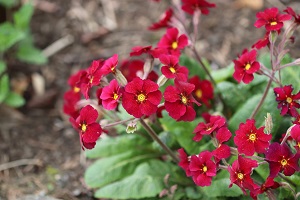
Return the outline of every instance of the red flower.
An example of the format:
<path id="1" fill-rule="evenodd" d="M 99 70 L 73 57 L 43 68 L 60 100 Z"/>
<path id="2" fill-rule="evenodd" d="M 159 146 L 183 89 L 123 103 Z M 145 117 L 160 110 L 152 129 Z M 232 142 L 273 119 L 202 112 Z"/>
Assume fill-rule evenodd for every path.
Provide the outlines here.
<path id="1" fill-rule="evenodd" d="M 179 36 L 178 35 L 179 33 L 177 28 L 169 28 L 168 30 L 167 28 L 166 34 L 162 37 L 160 41 L 158 42 L 157 47 L 161 49 L 165 49 L 169 51 L 169 53 L 173 55 L 178 56 L 180 55 L 180 50 L 184 49 L 185 45 L 186 47 L 188 43 L 188 39 L 187 36 L 183 34 Z"/>
<path id="2" fill-rule="evenodd" d="M 182 66 L 179 66 L 178 61 L 179 63 L 178 57 L 171 55 L 163 55 L 159 57 L 159 59 L 164 66 L 162 66 L 161 71 L 164 76 L 169 79 L 175 78 L 178 80 L 182 81 L 186 81 L 188 77 L 188 72 L 189 72 L 187 68 Z"/>
<path id="3" fill-rule="evenodd" d="M 171 117 L 178 121 L 191 121 L 195 119 L 196 113 L 194 109 L 193 108 L 193 103 L 197 104 L 199 107 L 201 104 L 197 102 L 191 94 L 194 89 L 194 85 L 189 83 L 179 81 L 175 80 L 175 86 L 168 86 L 164 92 L 165 104 L 166 111 L 168 112 Z"/>
<path id="4" fill-rule="evenodd" d="M 216 134 L 216 138 L 218 143 L 218 147 L 212 152 L 215 158 L 217 158 L 216 160 L 217 162 L 224 158 L 228 158 L 231 154 L 230 151 L 230 147 L 228 145 L 224 144 L 223 143 L 228 141 L 231 137 L 232 135 L 230 131 L 229 131 L 227 127 L 223 127 L 219 129 Z"/>
<path id="5" fill-rule="evenodd" d="M 296 94 L 295 95 L 291 94 L 293 90 L 293 89 L 292 85 L 286 85 L 288 86 L 274 88 L 274 92 L 276 96 L 276 101 L 278 102 L 278 106 L 279 110 L 281 107 L 281 113 L 279 114 L 283 115 L 288 114 L 294 117 L 296 117 L 298 114 L 296 108 L 300 108 L 300 104 L 296 101 L 300 99 L 300 92 L 299 92 Z"/>
<path id="6" fill-rule="evenodd" d="M 290 7 L 286 7 L 288 8 L 283 11 L 290 15 L 294 17 L 294 22 L 299 25 L 300 23 L 300 15 L 297 15 L 294 10 Z"/>
<path id="7" fill-rule="evenodd" d="M 100 98 L 102 99 L 102 104 L 104 108 L 108 110 L 112 110 L 116 108 L 118 104 L 118 101 L 122 95 L 121 90 L 119 86 L 117 81 L 115 79 L 111 81 L 109 85 L 103 88 Z"/>
<path id="8" fill-rule="evenodd" d="M 185 172 L 187 177 L 191 176 L 191 172 L 189 168 L 190 162 L 188 157 L 183 148 L 182 148 L 178 150 L 180 161 L 178 165 L 183 169 L 184 169 Z"/>
<path id="9" fill-rule="evenodd" d="M 125 86 L 125 90 L 123 94 L 122 103 L 123 106 L 126 111 L 130 114 L 137 118 L 139 118 L 143 116 L 144 115 L 148 116 L 156 112 L 157 111 L 157 107 L 161 100 L 162 96 L 161 92 L 158 89 L 158 85 L 154 82 L 150 80 L 143 80 L 139 78 L 135 78 Z"/>
<path id="10" fill-rule="evenodd" d="M 98 113 L 96 109 L 89 105 L 87 105 L 81 109 L 80 114 L 77 118 L 76 121 L 74 118 L 70 118 L 70 122 L 72 123 L 73 127 L 79 130 L 80 140 L 83 149 L 84 148 L 90 149 L 94 147 L 95 143 L 103 131 L 99 123 L 96 122 L 96 121 L 98 117 Z"/>
<path id="11" fill-rule="evenodd" d="M 80 94 L 76 93 L 75 94 L 73 90 L 72 90 L 65 92 L 64 97 L 64 99 L 63 112 L 73 118 L 77 118 L 79 116 L 79 112 L 77 108 L 76 107 L 77 103 L 80 99 Z"/>
<path id="12" fill-rule="evenodd" d="M 208 151 L 202 151 L 198 156 L 194 155 L 191 156 L 191 159 L 189 167 L 194 182 L 199 186 L 207 186 L 211 185 L 212 177 L 216 175 L 216 164 L 211 160 L 212 156 L 212 153 Z"/>
<path id="13" fill-rule="evenodd" d="M 143 54 L 144 53 L 148 54 L 151 50 L 152 46 L 146 46 L 144 47 L 140 46 L 137 46 L 133 47 L 131 52 L 130 55 L 131 56 L 139 56 Z"/>
<path id="14" fill-rule="evenodd" d="M 170 27 L 171 18 L 173 15 L 173 11 L 170 7 L 169 9 L 165 11 L 163 15 L 161 16 L 159 21 L 155 23 L 154 23 L 149 27 L 147 28 L 150 30 L 157 30 L 161 28 L 166 28 Z"/>
<path id="15" fill-rule="evenodd" d="M 256 50 L 251 50 L 249 53 L 248 50 L 244 50 L 242 54 L 238 59 L 233 61 L 235 65 L 234 64 L 235 71 L 233 75 L 234 79 L 240 83 L 242 81 L 247 84 L 251 82 L 254 78 L 253 74 L 259 70 L 260 69 L 260 65 L 256 60 L 256 54 L 257 54 Z"/>
<path id="16" fill-rule="evenodd" d="M 294 147 L 296 148 L 297 152 L 299 152 L 300 154 L 300 125 L 295 125 L 291 130 L 291 137 L 295 140 L 296 144 Z"/>
<path id="17" fill-rule="evenodd" d="M 296 124 L 300 125 L 300 114 L 298 113 L 296 117 L 295 116 L 295 120 L 291 123 Z"/>
<path id="18" fill-rule="evenodd" d="M 211 116 L 210 119 L 209 123 L 200 122 L 194 130 L 193 134 L 194 133 L 196 134 L 193 138 L 193 140 L 198 142 L 199 141 L 202 139 L 203 135 L 209 135 L 214 131 L 218 130 L 220 128 L 225 125 L 226 121 L 225 118 L 224 118 L 220 116 Z"/>
<path id="19" fill-rule="evenodd" d="M 239 155 L 238 158 L 238 160 L 235 160 L 232 165 L 232 167 L 230 166 L 229 165 L 228 170 L 230 174 L 230 179 L 231 183 L 230 183 L 229 187 L 232 187 L 233 184 L 235 184 L 241 188 L 245 195 L 246 193 L 246 189 L 250 190 L 250 192 L 254 192 L 259 186 L 254 183 L 250 176 L 254 168 L 258 167 L 258 165 L 257 161 L 247 158 L 243 158 L 243 157 Z"/>
<path id="20" fill-rule="evenodd" d="M 265 159 L 269 164 L 270 171 L 270 175 L 268 175 L 272 178 L 276 177 L 279 172 L 283 171 L 284 175 L 289 176 L 293 175 L 295 172 L 299 170 L 298 162 L 299 158 L 299 154 L 293 155 L 288 146 L 285 144 L 280 145 L 279 143 L 275 142 L 269 146 L 269 148 L 265 154 Z"/>
<path id="21" fill-rule="evenodd" d="M 278 8 L 274 7 L 272 8 L 268 8 L 266 9 L 262 12 L 258 12 L 256 15 L 257 19 L 258 18 L 254 25 L 255 27 L 259 28 L 263 26 L 265 26 L 266 30 L 269 31 L 276 31 L 280 30 L 283 26 L 283 21 L 289 20 L 291 19 L 291 15 L 287 14 L 282 14 L 278 13 Z"/>
<path id="22" fill-rule="evenodd" d="M 102 72 L 104 76 L 110 73 L 115 73 L 115 68 L 117 67 L 118 61 L 118 56 L 119 55 L 115 54 L 114 55 L 106 60 L 105 61 L 102 67 L 101 68 L 101 72 Z"/>
<path id="23" fill-rule="evenodd" d="M 195 85 L 195 90 L 193 91 L 193 95 L 194 95 L 197 101 L 202 102 L 207 106 L 209 107 L 210 105 L 209 101 L 214 98 L 214 91 L 213 86 L 210 81 L 206 80 L 199 80 L 201 79 L 197 76 L 193 76 L 189 81 L 189 83 L 191 83 Z"/>
<path id="24" fill-rule="evenodd" d="M 255 120 L 253 119 L 247 119 L 246 123 L 241 123 L 238 130 L 237 129 L 235 133 L 236 135 L 234 138 L 234 142 L 236 145 L 240 154 L 244 154 L 248 156 L 252 156 L 255 152 L 262 153 L 264 153 L 268 147 L 269 146 L 269 142 L 272 138 L 272 134 L 265 134 L 264 131 L 264 127 L 260 127 L 258 130 L 255 126 Z"/>
<path id="25" fill-rule="evenodd" d="M 257 199 L 257 195 L 261 194 L 268 191 L 272 189 L 275 189 L 281 186 L 280 185 L 277 181 L 276 183 L 273 178 L 268 177 L 266 181 L 262 184 L 260 188 L 258 188 L 253 192 L 250 193 L 250 194 L 253 199 Z"/>
<path id="26" fill-rule="evenodd" d="M 209 8 L 217 6 L 213 3 L 210 3 L 205 0 L 182 0 L 183 5 L 182 6 L 182 10 L 192 15 L 193 15 L 195 10 L 199 9 L 203 15 L 205 15 L 209 14 Z"/>

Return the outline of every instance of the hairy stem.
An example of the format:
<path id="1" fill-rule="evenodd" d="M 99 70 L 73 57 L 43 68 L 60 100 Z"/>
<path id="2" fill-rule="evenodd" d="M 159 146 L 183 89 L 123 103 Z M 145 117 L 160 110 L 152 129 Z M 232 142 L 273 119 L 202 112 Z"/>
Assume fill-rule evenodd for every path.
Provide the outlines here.
<path id="1" fill-rule="evenodd" d="M 141 118 L 140 121 L 142 125 L 148 133 L 152 138 L 154 140 L 169 154 L 176 163 L 179 163 L 180 161 L 179 159 L 166 144 L 162 142 L 153 129 Z"/>
<path id="2" fill-rule="evenodd" d="M 108 124 L 103 126 L 103 128 L 111 127 L 121 124 L 126 123 L 126 122 L 134 120 L 136 118 L 131 118 L 129 119 L 123 120 Z"/>

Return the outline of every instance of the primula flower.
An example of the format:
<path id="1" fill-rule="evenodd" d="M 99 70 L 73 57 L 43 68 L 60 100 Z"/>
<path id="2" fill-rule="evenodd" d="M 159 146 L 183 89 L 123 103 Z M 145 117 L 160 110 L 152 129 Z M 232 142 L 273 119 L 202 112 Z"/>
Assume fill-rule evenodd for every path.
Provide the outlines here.
<path id="1" fill-rule="evenodd" d="M 246 193 L 246 189 L 250 190 L 250 192 L 254 192 L 259 186 L 254 183 L 250 176 L 254 168 L 258 167 L 258 165 L 257 161 L 247 158 L 243 158 L 243 157 L 239 155 L 237 160 L 234 161 L 232 165 L 228 167 L 228 170 L 230 174 L 230 179 L 231 183 L 230 183 L 229 187 L 232 187 L 233 184 L 235 184 L 241 188 L 244 193 L 245 195 Z"/>
<path id="2" fill-rule="evenodd" d="M 300 125 L 300 114 L 298 113 L 295 118 L 295 120 L 291 123 L 296 124 Z"/>
<path id="3" fill-rule="evenodd" d="M 296 108 L 300 108 L 300 104 L 296 101 L 299 101 L 300 97 L 300 92 L 294 95 L 292 93 L 293 89 L 292 85 L 288 85 L 286 86 L 274 88 L 274 92 L 276 97 L 276 101 L 278 102 L 278 106 L 279 110 L 281 107 L 281 113 L 279 114 L 283 115 L 288 114 L 295 117 L 298 115 Z"/>
<path id="4" fill-rule="evenodd" d="M 130 114 L 137 118 L 139 118 L 143 116 L 144 115 L 149 116 L 157 111 L 157 107 L 161 100 L 162 96 L 161 92 L 158 89 L 158 85 L 154 82 L 150 80 L 143 80 L 139 78 L 135 78 L 125 86 L 125 90 L 123 94 L 122 100 L 122 104 L 125 110 Z"/>
<path id="5" fill-rule="evenodd" d="M 147 28 L 150 30 L 157 30 L 163 28 L 167 28 L 171 26 L 169 25 L 171 21 L 171 19 L 173 15 L 173 10 L 170 8 L 166 10 L 163 14 L 158 22 L 154 23 L 149 27 Z"/>
<path id="6" fill-rule="evenodd" d="M 237 60 L 233 60 L 234 64 L 235 71 L 233 75 L 234 79 L 240 83 L 242 81 L 247 84 L 251 82 L 254 78 L 254 75 L 252 75 L 260 69 L 260 64 L 256 61 L 256 57 L 257 51 L 253 49 L 249 53 L 247 49 L 245 49 L 242 54 Z"/>
<path id="7" fill-rule="evenodd" d="M 189 72 L 187 68 L 179 65 L 178 63 L 179 61 L 178 57 L 171 55 L 163 55 L 159 57 L 159 59 L 164 66 L 162 66 L 161 71 L 164 76 L 169 79 L 171 79 L 175 78 L 178 80 L 182 81 L 186 81 L 188 77 L 188 72 Z"/>
<path id="8" fill-rule="evenodd" d="M 269 190 L 278 188 L 279 186 L 280 188 L 280 184 L 277 182 L 273 180 L 275 179 L 268 177 L 265 182 L 266 183 L 261 184 L 260 188 L 254 189 L 256 190 L 250 193 L 250 194 L 253 199 L 257 199 L 257 195 L 261 194 L 265 192 L 267 193 Z"/>
<path id="9" fill-rule="evenodd" d="M 131 53 L 130 51 L 130 56 L 139 56 L 145 53 L 148 54 L 151 50 L 152 46 L 144 46 L 146 47 L 139 46 L 135 46 L 134 48 L 133 46 Z"/>
<path id="10" fill-rule="evenodd" d="M 191 83 L 195 85 L 195 89 L 193 92 L 193 94 L 197 101 L 202 102 L 207 106 L 209 107 L 210 105 L 209 101 L 214 98 L 214 91 L 213 86 L 210 81 L 206 80 L 199 80 L 201 79 L 197 76 L 193 76 L 189 81 L 189 83 Z"/>
<path id="11" fill-rule="evenodd" d="M 300 125 L 295 125 L 291 130 L 291 137 L 295 140 L 296 144 L 295 146 L 294 146 L 298 153 L 299 152 L 300 154 Z"/>
<path id="12" fill-rule="evenodd" d="M 89 97 L 89 91 L 92 86 L 95 86 L 100 84 L 100 81 L 103 75 L 102 71 L 100 70 L 104 62 L 103 60 L 94 60 L 87 70 L 83 73 L 81 73 L 81 77 L 79 82 L 78 83 L 79 88 L 80 86 L 80 90 L 86 99 L 90 98 Z"/>
<path id="13" fill-rule="evenodd" d="M 216 137 L 218 144 L 217 148 L 212 152 L 215 158 L 217 158 L 216 161 L 217 162 L 224 158 L 228 158 L 231 154 L 230 151 L 230 147 L 228 145 L 224 144 L 223 143 L 228 141 L 231 137 L 232 135 L 228 128 L 227 127 L 223 127 L 219 129 L 216 134 Z"/>
<path id="14" fill-rule="evenodd" d="M 185 45 L 186 47 L 188 43 L 188 39 L 187 36 L 183 34 L 179 36 L 179 32 L 177 28 L 169 28 L 168 30 L 167 28 L 166 34 L 162 37 L 160 41 L 158 42 L 157 47 L 161 49 L 165 49 L 168 50 L 169 53 L 173 55 L 178 56 L 180 55 L 180 50 L 184 49 Z"/>
<path id="15" fill-rule="evenodd" d="M 112 110 L 116 108 L 118 104 L 118 101 L 122 95 L 122 91 L 119 85 L 118 84 L 118 83 L 115 79 L 111 81 L 109 85 L 103 88 L 100 98 L 102 99 L 102 104 L 104 108 L 108 110 Z"/>
<path id="16" fill-rule="evenodd" d="M 80 100 L 80 94 L 76 93 L 72 90 L 65 92 L 63 99 L 64 98 L 63 112 L 73 118 L 77 118 L 79 115 L 79 111 L 76 106 L 78 101 Z"/>
<path id="17" fill-rule="evenodd" d="M 104 76 L 110 73 L 115 73 L 115 68 L 117 67 L 118 61 L 118 56 L 119 55 L 115 54 L 114 55 L 106 60 L 105 61 L 102 67 L 101 68 L 101 72 L 102 72 Z"/>
<path id="18" fill-rule="evenodd" d="M 270 145 L 269 148 L 265 154 L 265 160 L 269 163 L 270 173 L 269 177 L 273 178 L 277 176 L 278 173 L 283 171 L 284 175 L 289 176 L 293 175 L 295 172 L 299 170 L 298 162 L 300 154 L 292 154 L 292 153 L 289 148 L 285 143 L 281 145 L 279 143 L 275 142 Z"/>
<path id="19" fill-rule="evenodd" d="M 268 8 L 263 11 L 264 12 L 259 12 L 256 14 L 257 20 L 254 25 L 255 27 L 259 28 L 263 26 L 265 26 L 266 30 L 269 31 L 276 31 L 280 30 L 283 26 L 283 21 L 289 20 L 291 19 L 291 15 L 287 14 L 280 14 L 278 8 L 274 7 L 272 8 Z"/>
<path id="20" fill-rule="evenodd" d="M 269 142 L 272 138 L 272 134 L 265 134 L 264 131 L 264 127 L 260 127 L 258 130 L 255 126 L 255 120 L 253 119 L 248 119 L 247 118 L 246 123 L 241 123 L 238 130 L 237 129 L 235 133 L 236 135 L 234 138 L 234 142 L 236 145 L 240 154 L 244 154 L 248 156 L 252 156 L 255 152 L 262 153 L 264 153 L 268 147 L 269 146 Z"/>
<path id="21" fill-rule="evenodd" d="M 80 140 L 83 149 L 85 148 L 90 149 L 94 147 L 95 143 L 103 131 L 99 123 L 96 122 L 96 121 L 98 117 L 98 113 L 96 109 L 89 105 L 87 105 L 81 109 L 80 114 L 76 119 L 76 121 L 74 118 L 70 118 L 70 122 L 72 123 L 73 127 L 79 130 Z"/>
<path id="22" fill-rule="evenodd" d="M 290 7 L 286 7 L 288 8 L 283 11 L 290 15 L 294 17 L 294 22 L 298 25 L 300 25 L 300 15 L 296 14 L 294 10 Z"/>
<path id="23" fill-rule="evenodd" d="M 213 132 L 218 130 L 220 128 L 225 125 L 226 121 L 225 118 L 224 118 L 220 116 L 211 116 L 210 119 L 209 123 L 200 122 L 196 127 L 193 132 L 194 133 L 196 134 L 193 138 L 194 141 L 200 141 L 204 135 L 209 135 Z"/>
<path id="24" fill-rule="evenodd" d="M 168 86 L 165 91 L 164 94 L 165 102 L 165 106 L 166 110 L 172 118 L 178 121 L 191 121 L 195 119 L 196 113 L 194 109 L 193 108 L 193 103 L 194 103 L 199 106 L 201 105 L 201 104 L 197 102 L 191 94 L 194 89 L 194 85 L 189 83 L 179 81 L 175 80 L 175 86 Z"/>
<path id="25" fill-rule="evenodd" d="M 216 175 L 216 164 L 211 160 L 212 156 L 213 156 L 211 152 L 207 151 L 203 151 L 198 155 L 192 155 L 191 158 L 189 168 L 191 172 L 192 177 L 195 184 L 202 187 L 211 185 L 212 177 Z"/>
<path id="26" fill-rule="evenodd" d="M 178 165 L 183 169 L 188 177 L 191 176 L 191 172 L 189 168 L 190 162 L 190 161 L 186 153 L 183 148 L 182 148 L 178 150 L 180 161 Z"/>
<path id="27" fill-rule="evenodd" d="M 209 14 L 209 9 L 207 8 L 211 8 L 217 6 L 213 3 L 210 3 L 205 0 L 182 0 L 182 10 L 192 15 L 194 14 L 195 10 L 199 9 L 203 15 L 205 15 Z"/>

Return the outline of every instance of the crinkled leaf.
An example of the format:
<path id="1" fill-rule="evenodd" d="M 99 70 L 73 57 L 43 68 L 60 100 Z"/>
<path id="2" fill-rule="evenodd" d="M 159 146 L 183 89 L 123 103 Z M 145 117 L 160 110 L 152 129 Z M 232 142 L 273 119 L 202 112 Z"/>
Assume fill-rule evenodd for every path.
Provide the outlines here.
<path id="1" fill-rule="evenodd" d="M 42 51 L 38 49 L 31 44 L 25 43 L 21 43 L 18 47 L 17 51 L 17 55 L 16 55 L 19 60 L 25 62 L 33 64 L 36 64 L 41 65 L 47 63 L 48 60 L 42 52 Z"/>
<path id="2" fill-rule="evenodd" d="M 289 66 L 291 67 L 287 67 L 282 70 L 281 71 L 281 80 L 283 85 L 293 85 L 294 89 L 293 93 L 296 94 L 300 89 L 300 66 Z"/>
<path id="3" fill-rule="evenodd" d="M 227 187 L 230 185 L 230 181 L 229 176 L 228 178 L 224 178 L 215 180 L 213 180 L 211 185 L 209 187 L 205 187 L 201 188 L 201 189 L 209 199 L 220 197 L 237 197 L 242 195 L 243 193 L 239 187 L 235 185 L 234 184 L 231 188 Z"/>
<path id="4" fill-rule="evenodd" d="M 224 68 L 212 71 L 211 74 L 216 83 L 218 83 L 227 79 L 231 77 L 232 77 L 232 76 L 234 72 L 234 66 L 232 62 L 230 65 Z"/>
<path id="5" fill-rule="evenodd" d="M 150 160 L 149 162 L 140 164 L 132 175 L 123 179 L 123 180 L 113 183 L 97 190 L 95 194 L 95 198 L 101 198 L 122 199 L 137 199 L 141 198 L 154 197 L 158 195 L 165 187 L 163 180 L 165 176 L 171 172 L 170 168 L 168 164 L 157 160 Z"/>
<path id="6" fill-rule="evenodd" d="M 25 103 L 25 99 L 21 96 L 18 94 L 13 92 L 9 92 L 4 101 L 5 104 L 10 106 L 13 107 L 19 107 L 24 105 Z"/>
<path id="7" fill-rule="evenodd" d="M 5 74 L 1 77 L 0 78 L 0 103 L 2 103 L 5 99 L 7 96 L 9 92 L 9 78 L 7 74 Z"/>
<path id="8" fill-rule="evenodd" d="M 93 188 L 102 187 L 106 185 L 121 179 L 133 173 L 135 169 L 138 164 L 151 158 L 158 157 L 154 154 L 144 154 L 137 151 L 126 151 L 126 152 L 116 155 L 105 158 L 99 159 L 88 168 L 85 173 L 85 181 L 88 186 Z"/>
<path id="9" fill-rule="evenodd" d="M 13 16 L 14 20 L 15 27 L 22 30 L 27 30 L 29 27 L 30 21 L 32 17 L 34 9 L 32 5 L 30 4 L 25 4 L 16 12 L 15 12 Z"/>
<path id="10" fill-rule="evenodd" d="M 0 52 L 3 52 L 8 49 L 21 40 L 25 37 L 25 34 L 21 31 L 14 27 L 11 23 L 7 22 L 0 25 Z"/>
<path id="11" fill-rule="evenodd" d="M 205 79 L 205 72 L 198 62 L 192 58 L 187 56 L 188 55 L 181 55 L 180 58 L 179 64 L 188 68 L 189 72 L 189 76 L 191 77 L 195 75 L 199 76 L 201 79 Z M 204 62 L 207 63 L 208 65 L 208 62 Z"/>

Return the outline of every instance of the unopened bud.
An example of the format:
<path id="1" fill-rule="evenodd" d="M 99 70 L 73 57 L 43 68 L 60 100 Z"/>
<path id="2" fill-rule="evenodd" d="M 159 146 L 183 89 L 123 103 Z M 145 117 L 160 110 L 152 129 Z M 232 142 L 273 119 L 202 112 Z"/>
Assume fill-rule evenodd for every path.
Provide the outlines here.
<path id="1" fill-rule="evenodd" d="M 115 77 L 120 85 L 123 86 L 123 87 L 127 85 L 127 80 L 120 70 L 116 69 L 115 70 L 115 74 L 114 72 Z"/>
<path id="2" fill-rule="evenodd" d="M 274 44 L 276 40 L 278 35 L 277 31 L 271 31 L 269 34 L 269 39 L 270 43 Z"/>
<path id="3" fill-rule="evenodd" d="M 146 79 L 151 71 L 152 71 L 153 67 L 153 60 L 152 58 L 150 59 L 146 59 L 146 60 L 144 64 L 143 71 L 144 71 L 142 79 Z"/>
<path id="4" fill-rule="evenodd" d="M 134 133 L 137 129 L 137 120 L 135 120 L 131 121 L 127 126 L 126 131 L 128 133 Z"/>
<path id="5" fill-rule="evenodd" d="M 270 134 L 272 130 L 273 126 L 272 117 L 270 113 L 267 113 L 267 116 L 265 118 L 265 132 L 268 134 Z"/>
<path id="6" fill-rule="evenodd" d="M 160 87 L 164 85 L 168 79 L 163 75 L 162 75 L 158 78 L 157 83 L 159 87 Z"/>

